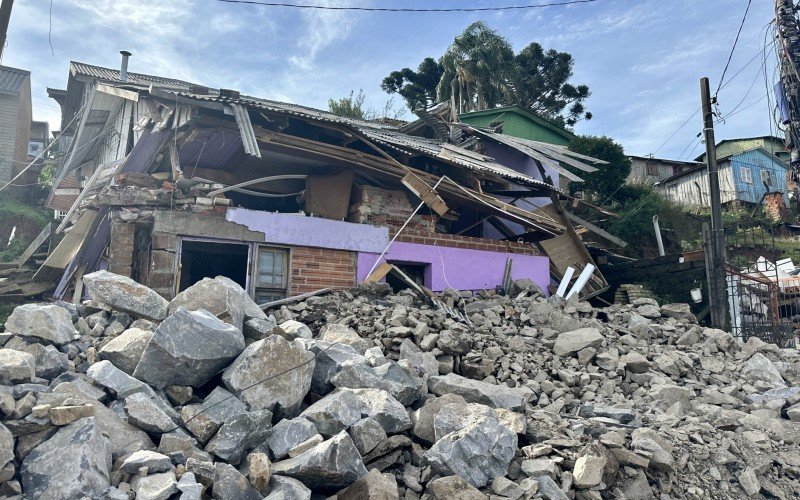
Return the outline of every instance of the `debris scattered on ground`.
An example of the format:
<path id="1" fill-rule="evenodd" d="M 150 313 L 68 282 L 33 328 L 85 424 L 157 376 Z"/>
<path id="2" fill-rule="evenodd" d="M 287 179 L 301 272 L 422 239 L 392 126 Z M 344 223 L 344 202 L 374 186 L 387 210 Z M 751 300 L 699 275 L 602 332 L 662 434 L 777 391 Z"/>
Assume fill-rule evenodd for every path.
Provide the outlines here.
<path id="1" fill-rule="evenodd" d="M 287 303 L 265 313 L 240 288 L 225 277 L 202 281 L 167 303 L 129 279 L 103 272 L 83 278 L 94 298 L 82 304 L 29 304 L 16 308 L 0 337 L 0 496 L 36 498 L 191 499 L 310 499 L 312 495 L 335 495 L 341 499 L 543 498 L 548 499 L 746 498 L 759 496 L 789 499 L 800 495 L 800 354 L 751 338 L 744 343 L 722 331 L 700 327 L 685 304 L 660 305 L 648 297 L 600 309 L 583 302 L 544 297 L 533 287 L 515 283 L 516 296 L 446 291 L 439 295 L 446 308 L 426 303 L 409 291 L 393 294 L 386 285 L 373 284 Z M 469 321 L 448 315 L 446 310 L 462 312 Z"/>

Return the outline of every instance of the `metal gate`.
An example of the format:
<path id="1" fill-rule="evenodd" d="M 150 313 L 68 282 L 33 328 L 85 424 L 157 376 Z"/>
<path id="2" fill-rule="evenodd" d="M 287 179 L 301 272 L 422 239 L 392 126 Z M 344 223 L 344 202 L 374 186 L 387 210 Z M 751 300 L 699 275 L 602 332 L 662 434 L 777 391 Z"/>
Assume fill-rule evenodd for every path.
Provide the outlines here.
<path id="1" fill-rule="evenodd" d="M 751 336 L 755 336 L 767 342 L 783 347 L 795 346 L 796 335 L 800 330 L 800 276 L 794 275 L 794 263 L 789 259 L 781 259 L 781 251 L 775 246 L 776 230 L 770 226 L 759 226 L 751 227 L 731 226 L 726 229 L 726 274 L 728 314 L 731 333 L 745 341 Z"/>

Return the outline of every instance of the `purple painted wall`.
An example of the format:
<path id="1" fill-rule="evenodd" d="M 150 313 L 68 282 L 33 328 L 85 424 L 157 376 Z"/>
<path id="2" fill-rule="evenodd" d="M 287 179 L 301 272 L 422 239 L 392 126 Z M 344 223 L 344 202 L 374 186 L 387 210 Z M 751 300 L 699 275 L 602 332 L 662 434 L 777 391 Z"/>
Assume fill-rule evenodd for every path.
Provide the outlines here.
<path id="1" fill-rule="evenodd" d="M 266 243 L 304 246 L 379 253 L 385 248 L 388 242 L 388 228 L 300 215 L 276 213 L 238 208 L 229 208 L 226 213 L 226 220 L 246 226 L 250 230 L 264 233 Z"/>
<path id="2" fill-rule="evenodd" d="M 549 271 L 549 259 L 544 257 L 475 250 L 396 242 L 390 248 L 382 262 L 386 260 L 393 262 L 421 264 L 427 264 L 425 276 L 425 284 L 434 291 L 441 291 L 449 287 L 461 290 L 470 290 L 493 289 L 502 283 L 507 258 L 513 259 L 512 279 L 528 278 L 538 284 L 545 293 L 550 282 Z M 357 262 L 357 278 L 359 282 L 363 281 L 376 261 L 379 253 L 371 253 L 359 252 Z"/>

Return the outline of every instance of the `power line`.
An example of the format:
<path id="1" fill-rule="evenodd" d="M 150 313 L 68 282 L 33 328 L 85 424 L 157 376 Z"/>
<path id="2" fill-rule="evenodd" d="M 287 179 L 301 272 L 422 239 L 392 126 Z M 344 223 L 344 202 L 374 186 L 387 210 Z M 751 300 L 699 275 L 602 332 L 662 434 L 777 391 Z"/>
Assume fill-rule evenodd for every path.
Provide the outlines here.
<path id="1" fill-rule="evenodd" d="M 725 75 L 726 73 L 734 53 L 735 49 L 749 10 L 752 0 L 748 0 L 748 2 L 740 25 L 738 30 L 732 47 L 725 66 L 716 92 L 715 91 L 715 96 L 717 95 L 724 81 Z"/>
<path id="2" fill-rule="evenodd" d="M 441 8 L 410 8 L 339 6 L 331 6 L 308 4 L 296 4 L 284 2 L 271 2 L 256 0 L 215 0 L 224 3 L 254 5 L 268 7 L 277 7 L 320 10 L 345 11 L 390 12 L 442 13 L 457 12 L 477 12 L 500 11 L 520 10 L 572 5 L 596 2 L 597 0 L 573 0 L 557 3 L 552 2 L 548 3 L 493 7 L 483 7 Z"/>

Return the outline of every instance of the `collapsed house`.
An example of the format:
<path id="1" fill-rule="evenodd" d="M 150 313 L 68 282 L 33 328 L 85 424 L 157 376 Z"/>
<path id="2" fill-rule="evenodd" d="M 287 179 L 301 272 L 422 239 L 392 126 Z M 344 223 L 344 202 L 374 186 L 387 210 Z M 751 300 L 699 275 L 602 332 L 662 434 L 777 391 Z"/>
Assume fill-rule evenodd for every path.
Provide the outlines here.
<path id="1" fill-rule="evenodd" d="M 259 303 L 331 287 L 350 286 L 366 278 L 393 280 L 396 275 L 434 291 L 494 289 L 513 279 L 529 279 L 551 293 L 560 282 L 589 277 L 579 296 L 585 300 L 608 288 L 571 224 L 575 217 L 560 202 L 570 197 L 559 188 L 559 179 L 582 180 L 564 165 L 592 173 L 602 161 L 573 153 L 560 146 L 506 136 L 494 130 L 459 124 L 446 103 L 417 113 L 419 120 L 400 125 L 352 119 L 305 107 L 242 95 L 234 90 L 208 88 L 188 82 L 128 72 L 125 55 L 122 71 L 72 62 L 66 90 L 49 89 L 62 108 L 62 158 L 48 207 L 61 211 L 56 233 L 66 233 L 36 273 L 29 289 L 38 292 L 55 282 L 55 298 L 82 297 L 81 275 L 101 269 L 128 276 L 170 298 L 205 277 L 227 276 L 247 290 Z"/>

